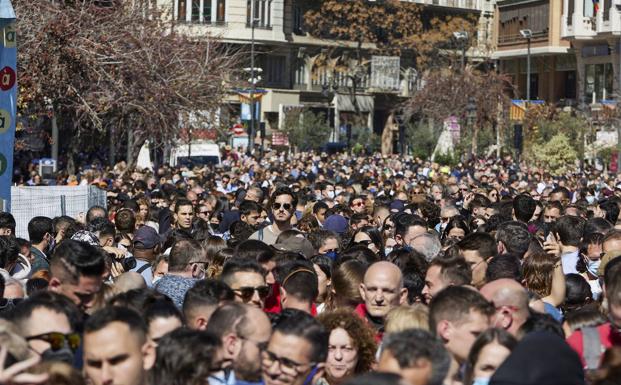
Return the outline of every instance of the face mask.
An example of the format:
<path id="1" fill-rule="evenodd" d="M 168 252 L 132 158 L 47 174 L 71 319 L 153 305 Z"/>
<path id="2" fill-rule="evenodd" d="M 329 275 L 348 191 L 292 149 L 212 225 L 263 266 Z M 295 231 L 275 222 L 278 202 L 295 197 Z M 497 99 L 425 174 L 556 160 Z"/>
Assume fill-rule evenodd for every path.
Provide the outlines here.
<path id="1" fill-rule="evenodd" d="M 601 259 L 595 260 L 590 260 L 590 258 L 587 262 L 587 269 L 591 275 L 598 277 L 598 270 L 600 266 L 601 262 Z"/>
<path id="2" fill-rule="evenodd" d="M 490 382 L 490 378 L 475 378 L 473 382 L 473 385 L 488 385 Z"/>
<path id="3" fill-rule="evenodd" d="M 338 255 L 336 251 L 331 251 L 324 254 L 324 255 L 330 258 L 334 261 L 337 259 Z"/>
<path id="4" fill-rule="evenodd" d="M 328 191 L 328 198 L 333 199 L 334 199 L 335 195 L 335 192 L 333 191 Z"/>
<path id="5" fill-rule="evenodd" d="M 385 247 L 384 252 L 386 256 L 390 254 L 393 250 L 393 247 Z"/>
<path id="6" fill-rule="evenodd" d="M 414 251 L 413 250 L 413 248 L 409 245 L 405 245 L 401 248 L 404 250 L 408 252 Z"/>
<path id="7" fill-rule="evenodd" d="M 152 280 L 152 285 L 153 285 L 163 277 L 159 276 L 156 276 L 158 277 L 154 277 Z"/>
<path id="8" fill-rule="evenodd" d="M 593 196 L 587 196 L 586 199 L 588 203 L 589 204 L 593 204 L 595 201 L 595 197 Z"/>
<path id="9" fill-rule="evenodd" d="M 377 189 L 375 188 L 370 188 L 369 191 L 373 194 L 375 194 L 377 191 Z"/>
<path id="10" fill-rule="evenodd" d="M 70 348 L 65 347 L 55 351 L 50 348 L 44 351 L 41 355 L 42 361 L 53 362 L 63 362 L 72 365 L 74 361 L 74 355 Z"/>

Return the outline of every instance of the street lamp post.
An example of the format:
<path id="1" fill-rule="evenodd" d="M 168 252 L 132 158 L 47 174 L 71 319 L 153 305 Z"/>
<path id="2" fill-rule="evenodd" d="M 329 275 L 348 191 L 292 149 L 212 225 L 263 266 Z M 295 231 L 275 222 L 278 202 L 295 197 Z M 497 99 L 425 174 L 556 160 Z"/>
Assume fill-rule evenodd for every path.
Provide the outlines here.
<path id="1" fill-rule="evenodd" d="M 251 119 L 250 120 L 250 134 L 248 140 L 248 148 L 247 150 L 248 154 L 251 154 L 254 148 L 255 128 L 255 103 L 254 96 L 256 92 L 255 69 L 255 2 L 256 1 L 252 0 L 251 5 L 251 13 L 250 17 L 251 23 L 251 64 L 250 73 L 251 77 L 250 108 Z"/>
<path id="2" fill-rule="evenodd" d="M 523 38 L 527 39 L 527 82 L 526 86 L 527 90 L 526 98 L 528 103 L 531 98 L 531 94 L 530 90 L 531 86 L 531 48 L 532 30 L 528 29 L 519 30 L 521 34 Z"/>

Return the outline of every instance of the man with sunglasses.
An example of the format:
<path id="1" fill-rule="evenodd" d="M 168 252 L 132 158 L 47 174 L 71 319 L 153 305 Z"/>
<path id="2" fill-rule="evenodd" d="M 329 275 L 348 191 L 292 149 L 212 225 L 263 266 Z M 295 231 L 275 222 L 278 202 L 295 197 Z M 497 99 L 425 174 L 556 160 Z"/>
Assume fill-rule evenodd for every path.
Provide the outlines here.
<path id="1" fill-rule="evenodd" d="M 233 257 L 224 264 L 220 279 L 229 286 L 235 294 L 235 301 L 240 302 L 262 309 L 265 307 L 265 300 L 270 293 L 270 286 L 267 285 L 265 279 L 265 272 L 259 264 L 255 260 L 238 257 Z"/>
<path id="2" fill-rule="evenodd" d="M 282 312 L 274 327 L 274 331 L 269 340 L 266 349 L 261 352 L 261 364 L 263 381 L 265 385 L 309 385 L 314 384 L 322 377 L 328 352 L 328 342 L 329 334 L 321 324 L 310 315 L 298 310 L 288 309 Z"/>
<path id="3" fill-rule="evenodd" d="M 276 188 L 270 199 L 271 215 L 273 220 L 272 224 L 257 231 L 250 236 L 249 239 L 259 240 L 269 245 L 275 244 L 278 236 L 281 233 L 292 228 L 291 219 L 295 211 L 297 204 L 297 198 L 295 194 L 290 188 L 285 186 Z"/>
<path id="4" fill-rule="evenodd" d="M 271 323 L 263 311 L 254 307 L 238 303 L 230 303 L 222 306 L 215 311 L 210 318 L 206 331 L 211 333 L 221 339 L 223 348 L 224 370 L 209 378 L 209 385 L 230 384 L 241 384 L 248 385 L 261 383 L 261 353 L 266 347 L 271 334 Z"/>
<path id="5" fill-rule="evenodd" d="M 80 345 L 80 335 L 75 332 L 80 315 L 78 310 L 70 300 L 63 296 L 47 291 L 42 291 L 19 303 L 10 315 L 10 319 L 17 327 L 20 334 L 27 340 L 29 348 L 45 361 L 59 361 L 71 364 L 75 363 L 75 354 Z"/>

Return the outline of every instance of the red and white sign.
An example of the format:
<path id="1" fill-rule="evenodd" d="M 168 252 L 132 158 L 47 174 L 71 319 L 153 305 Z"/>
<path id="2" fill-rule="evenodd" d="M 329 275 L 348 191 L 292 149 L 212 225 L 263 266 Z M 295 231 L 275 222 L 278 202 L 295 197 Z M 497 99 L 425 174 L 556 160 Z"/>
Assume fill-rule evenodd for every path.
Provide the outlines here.
<path id="1" fill-rule="evenodd" d="M 288 136 L 286 133 L 278 132 L 273 132 L 272 135 L 272 145 L 275 146 L 289 146 L 289 141 Z"/>
<path id="2" fill-rule="evenodd" d="M 246 131 L 244 126 L 242 124 L 238 123 L 234 125 L 231 130 L 235 136 L 240 136 L 244 135 Z"/>

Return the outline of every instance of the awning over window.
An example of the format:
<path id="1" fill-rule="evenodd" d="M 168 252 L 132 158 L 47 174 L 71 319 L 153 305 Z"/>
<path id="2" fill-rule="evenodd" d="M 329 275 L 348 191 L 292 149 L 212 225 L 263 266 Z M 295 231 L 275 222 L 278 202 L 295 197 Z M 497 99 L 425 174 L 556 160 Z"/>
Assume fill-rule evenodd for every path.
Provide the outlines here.
<path id="1" fill-rule="evenodd" d="M 353 103 L 353 99 L 349 96 L 351 95 L 336 94 L 332 102 L 332 103 L 339 111 L 350 112 L 355 112 L 356 110 Z M 359 111 L 364 112 L 370 112 L 374 111 L 374 99 L 372 96 L 358 95 L 354 98 L 356 98 L 356 102 L 358 106 Z"/>

